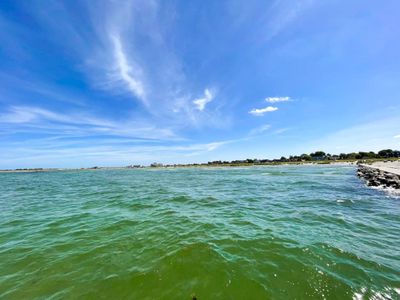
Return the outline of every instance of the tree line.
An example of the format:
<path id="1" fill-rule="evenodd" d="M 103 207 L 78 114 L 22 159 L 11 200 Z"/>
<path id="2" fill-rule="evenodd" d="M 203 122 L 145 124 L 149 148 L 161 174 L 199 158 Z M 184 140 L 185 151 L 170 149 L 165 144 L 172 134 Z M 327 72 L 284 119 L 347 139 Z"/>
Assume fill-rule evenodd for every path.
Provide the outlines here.
<path id="1" fill-rule="evenodd" d="M 352 160 L 377 159 L 400 158 L 400 150 L 385 149 L 376 153 L 372 151 L 366 152 L 358 152 L 346 153 L 334 154 L 326 153 L 323 151 L 317 151 L 309 154 L 305 154 L 286 157 L 283 156 L 279 159 L 247 159 L 243 160 L 223 161 L 220 160 L 216 161 L 211 161 L 206 164 L 212 165 L 217 164 L 249 164 L 283 162 L 298 162 L 329 161 Z"/>
<path id="2" fill-rule="evenodd" d="M 280 159 L 252 159 L 250 158 L 242 160 L 234 160 L 230 161 L 224 160 L 220 160 L 210 161 L 206 163 L 178 164 L 167 164 L 155 163 L 151 164 L 151 167 L 174 167 L 218 165 L 231 165 L 268 164 L 292 162 L 294 163 L 299 162 L 319 162 L 321 163 L 333 161 L 353 161 L 357 160 L 380 159 L 391 159 L 400 158 L 400 150 L 385 149 L 376 153 L 372 151 L 366 152 L 358 152 L 334 154 L 326 153 L 323 151 L 318 151 L 308 154 L 297 155 L 286 157 L 282 156 Z M 138 165 L 136 166 L 128 166 L 128 168 L 137 168 L 142 166 Z"/>

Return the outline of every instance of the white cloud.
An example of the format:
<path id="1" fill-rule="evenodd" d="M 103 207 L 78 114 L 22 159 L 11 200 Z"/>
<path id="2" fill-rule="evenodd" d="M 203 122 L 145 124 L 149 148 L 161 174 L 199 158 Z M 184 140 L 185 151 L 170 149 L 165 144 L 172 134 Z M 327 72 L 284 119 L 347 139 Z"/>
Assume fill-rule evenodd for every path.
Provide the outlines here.
<path id="1" fill-rule="evenodd" d="M 194 100 L 193 102 L 198 110 L 201 111 L 203 111 L 204 110 L 206 105 L 214 99 L 214 95 L 213 94 L 209 89 L 205 89 L 204 93 L 204 97 Z"/>
<path id="2" fill-rule="evenodd" d="M 271 128 L 271 125 L 267 124 L 263 125 L 259 127 L 255 128 L 250 131 L 250 135 L 256 135 L 261 134 L 267 131 Z"/>
<path id="3" fill-rule="evenodd" d="M 400 133 L 399 135 L 395 135 L 394 138 L 400 138 Z"/>
<path id="4" fill-rule="evenodd" d="M 255 116 L 263 116 L 265 113 L 270 112 L 277 111 L 278 109 L 277 107 L 269 106 L 267 106 L 267 107 L 259 109 L 253 109 L 249 111 L 249 113 Z"/>
<path id="5" fill-rule="evenodd" d="M 114 48 L 115 68 L 118 75 L 122 81 L 126 84 L 128 89 L 137 97 L 146 104 L 145 96 L 145 92 L 141 81 L 138 77 L 138 74 L 135 74 L 134 69 L 132 66 L 132 62 L 128 62 L 128 60 L 122 46 L 121 39 L 116 35 L 112 35 L 111 38 Z M 140 73 L 137 70 L 136 73 Z"/>
<path id="6" fill-rule="evenodd" d="M 264 100 L 267 102 L 272 103 L 283 102 L 290 101 L 291 99 L 291 98 L 287 96 L 285 97 L 268 97 Z"/>

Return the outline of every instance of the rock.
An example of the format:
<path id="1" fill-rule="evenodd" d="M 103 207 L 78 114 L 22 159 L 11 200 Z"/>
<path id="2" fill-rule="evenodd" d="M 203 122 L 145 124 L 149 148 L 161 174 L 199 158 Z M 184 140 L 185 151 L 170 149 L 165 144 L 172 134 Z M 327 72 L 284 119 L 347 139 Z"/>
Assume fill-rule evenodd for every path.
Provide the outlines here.
<path id="1" fill-rule="evenodd" d="M 381 184 L 379 182 L 375 180 L 370 180 L 372 181 L 367 181 L 367 185 L 370 186 L 378 186 Z"/>
<path id="2" fill-rule="evenodd" d="M 382 186 L 390 188 L 400 189 L 400 177 L 399 175 L 380 170 L 376 168 L 363 165 L 358 165 L 357 176 L 365 180 L 368 186 Z"/>

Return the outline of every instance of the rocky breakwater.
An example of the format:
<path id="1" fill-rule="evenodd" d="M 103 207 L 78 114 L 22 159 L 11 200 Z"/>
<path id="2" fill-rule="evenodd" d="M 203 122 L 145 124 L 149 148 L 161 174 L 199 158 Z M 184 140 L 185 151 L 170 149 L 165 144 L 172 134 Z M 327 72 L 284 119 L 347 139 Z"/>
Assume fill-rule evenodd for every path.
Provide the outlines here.
<path id="1" fill-rule="evenodd" d="M 368 186 L 380 186 L 385 188 L 389 188 L 400 189 L 400 162 L 389 162 L 385 163 L 375 163 L 370 165 L 362 164 L 358 164 L 358 170 L 357 175 L 365 180 Z"/>

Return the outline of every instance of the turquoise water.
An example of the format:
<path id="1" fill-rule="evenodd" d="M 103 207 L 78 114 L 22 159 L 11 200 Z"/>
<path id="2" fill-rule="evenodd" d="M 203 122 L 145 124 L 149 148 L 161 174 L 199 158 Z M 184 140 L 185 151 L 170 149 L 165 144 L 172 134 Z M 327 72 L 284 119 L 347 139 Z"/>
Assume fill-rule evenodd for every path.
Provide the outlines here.
<path id="1" fill-rule="evenodd" d="M 30 173 L 0 173 L 0 299 L 190 299 L 195 295 L 199 300 L 208 299 L 400 299 L 400 199 L 381 191 L 368 188 L 355 176 L 355 168 L 339 166 L 281 166 L 277 167 L 109 170 Z"/>

